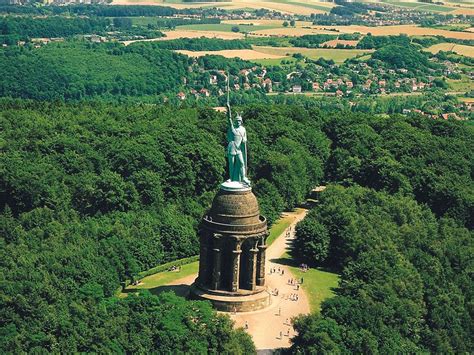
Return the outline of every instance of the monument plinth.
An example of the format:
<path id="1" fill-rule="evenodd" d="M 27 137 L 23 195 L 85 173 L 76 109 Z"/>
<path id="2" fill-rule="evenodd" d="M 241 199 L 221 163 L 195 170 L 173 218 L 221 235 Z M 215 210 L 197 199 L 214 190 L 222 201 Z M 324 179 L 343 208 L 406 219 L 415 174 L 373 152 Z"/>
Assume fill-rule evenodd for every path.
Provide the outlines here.
<path id="1" fill-rule="evenodd" d="M 235 184 L 231 189 L 224 183 L 215 197 L 211 208 L 202 220 L 200 227 L 200 251 L 199 274 L 192 288 L 192 294 L 193 298 L 210 300 L 216 309 L 223 311 L 235 312 L 251 311 L 263 308 L 270 304 L 270 297 L 265 287 L 265 259 L 266 241 L 268 234 L 266 218 L 260 215 L 257 199 L 249 187 L 242 184 L 239 190 Z"/>
<path id="2" fill-rule="evenodd" d="M 210 209 L 201 222 L 199 230 L 200 246 L 199 274 L 191 289 L 191 297 L 211 301 L 214 307 L 220 311 L 237 312 L 253 311 L 267 307 L 270 303 L 271 298 L 265 287 L 265 265 L 266 241 L 268 234 L 266 218 L 260 215 L 258 202 L 250 186 L 250 182 L 246 175 L 247 171 L 247 136 L 246 131 L 242 124 L 242 118 L 239 114 L 234 123 L 231 118 L 230 105 L 226 104 L 228 108 L 227 153 L 229 168 L 229 180 L 221 184 Z"/>

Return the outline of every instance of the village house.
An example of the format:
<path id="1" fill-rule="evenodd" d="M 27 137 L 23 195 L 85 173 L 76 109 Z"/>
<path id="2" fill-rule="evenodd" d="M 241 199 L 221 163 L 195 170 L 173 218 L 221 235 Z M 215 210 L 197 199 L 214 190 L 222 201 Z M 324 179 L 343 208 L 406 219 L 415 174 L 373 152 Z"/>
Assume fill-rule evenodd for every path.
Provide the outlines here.
<path id="1" fill-rule="evenodd" d="M 180 92 L 177 94 L 177 98 L 180 100 L 185 100 L 186 98 L 186 96 L 184 92 Z"/>
<path id="2" fill-rule="evenodd" d="M 272 80 L 270 78 L 266 78 L 263 82 L 263 88 L 265 88 L 268 92 L 272 92 Z"/>
<path id="3" fill-rule="evenodd" d="M 300 93 L 302 92 L 302 88 L 301 85 L 293 85 L 292 90 L 293 93 Z"/>
<path id="4" fill-rule="evenodd" d="M 318 82 L 313 82 L 312 85 L 313 90 L 316 91 L 320 90 L 320 86 Z"/>
<path id="5" fill-rule="evenodd" d="M 206 97 L 209 97 L 210 96 L 210 92 L 205 88 L 203 88 L 200 90 L 200 94 Z"/>
<path id="6" fill-rule="evenodd" d="M 217 77 L 216 75 L 211 75 L 209 81 L 210 84 L 213 85 L 217 85 L 218 82 Z"/>

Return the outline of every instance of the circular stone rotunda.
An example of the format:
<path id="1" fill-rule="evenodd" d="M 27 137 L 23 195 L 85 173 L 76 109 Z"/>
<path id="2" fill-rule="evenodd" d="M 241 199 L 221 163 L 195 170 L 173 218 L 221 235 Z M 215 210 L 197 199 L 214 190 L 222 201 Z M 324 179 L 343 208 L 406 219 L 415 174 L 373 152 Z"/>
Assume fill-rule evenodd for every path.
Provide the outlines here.
<path id="1" fill-rule="evenodd" d="M 209 300 L 217 310 L 231 312 L 244 312 L 257 310 L 269 306 L 271 298 L 265 287 L 265 261 L 266 241 L 268 234 L 266 218 L 260 215 L 258 202 L 250 187 L 239 182 L 224 182 L 215 197 L 211 208 L 203 218 L 199 229 L 200 241 L 200 251 L 199 274 L 191 289 L 191 297 L 195 299 Z"/>

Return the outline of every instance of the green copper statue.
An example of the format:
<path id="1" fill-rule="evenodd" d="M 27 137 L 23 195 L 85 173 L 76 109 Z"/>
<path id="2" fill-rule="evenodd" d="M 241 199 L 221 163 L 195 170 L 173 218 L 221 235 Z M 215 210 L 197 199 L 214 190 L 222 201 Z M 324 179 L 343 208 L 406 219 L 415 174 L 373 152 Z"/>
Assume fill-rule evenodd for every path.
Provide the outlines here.
<path id="1" fill-rule="evenodd" d="M 227 136 L 228 145 L 227 148 L 227 155 L 229 166 L 229 181 L 234 181 L 244 183 L 250 186 L 250 180 L 246 177 L 247 165 L 247 138 L 246 129 L 242 125 L 243 120 L 239 113 L 233 123 L 232 118 L 229 100 L 229 86 L 228 84 L 227 108 L 228 123 Z"/>

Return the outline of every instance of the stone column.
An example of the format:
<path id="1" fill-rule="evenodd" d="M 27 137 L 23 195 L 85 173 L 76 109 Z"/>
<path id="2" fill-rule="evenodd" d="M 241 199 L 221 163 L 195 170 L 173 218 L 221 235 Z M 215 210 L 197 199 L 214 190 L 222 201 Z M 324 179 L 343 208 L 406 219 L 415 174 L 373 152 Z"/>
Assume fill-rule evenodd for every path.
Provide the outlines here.
<path id="1" fill-rule="evenodd" d="M 259 251 L 257 247 L 258 240 L 257 242 L 253 243 L 253 247 L 249 250 L 248 257 L 248 285 L 250 290 L 255 290 L 256 288 L 257 265 L 257 255 Z"/>
<path id="2" fill-rule="evenodd" d="M 264 286 L 265 284 L 265 267 L 266 251 L 267 245 L 265 244 L 266 236 L 262 236 L 264 237 L 261 237 L 260 242 L 258 246 L 259 251 L 257 255 L 257 278 L 256 282 L 257 286 Z"/>
<path id="3" fill-rule="evenodd" d="M 236 238 L 234 248 L 232 251 L 232 263 L 231 284 L 231 291 L 233 292 L 237 292 L 239 288 L 240 265 L 240 256 L 242 252 L 241 249 L 241 241 L 237 239 Z"/>
<path id="4" fill-rule="evenodd" d="M 211 289 L 216 290 L 220 289 L 221 269 L 221 262 L 222 252 L 221 241 L 219 237 L 215 236 L 214 236 L 212 253 L 213 251 L 213 265 L 211 285 Z"/>
<path id="5" fill-rule="evenodd" d="M 208 272 L 208 266 L 209 268 L 208 261 L 209 263 L 208 256 L 208 239 L 209 237 L 207 232 L 200 231 L 202 232 L 199 233 L 202 233 L 200 239 L 200 248 L 199 271 L 199 284 L 202 286 L 207 286 L 207 285 L 209 281 Z"/>

